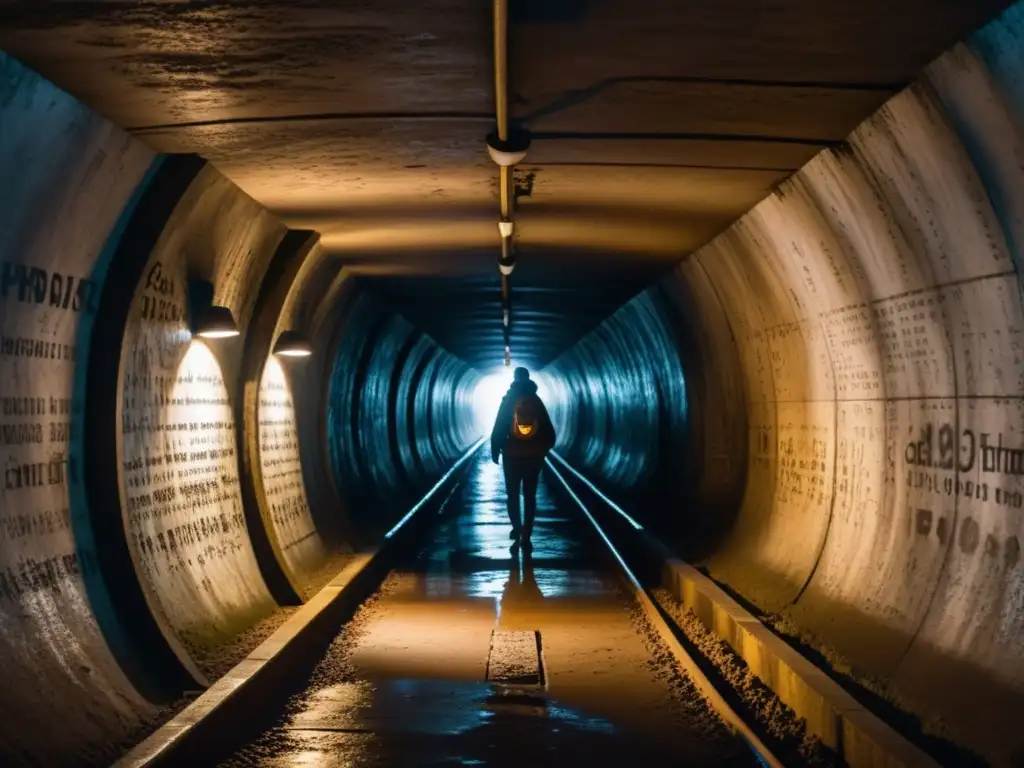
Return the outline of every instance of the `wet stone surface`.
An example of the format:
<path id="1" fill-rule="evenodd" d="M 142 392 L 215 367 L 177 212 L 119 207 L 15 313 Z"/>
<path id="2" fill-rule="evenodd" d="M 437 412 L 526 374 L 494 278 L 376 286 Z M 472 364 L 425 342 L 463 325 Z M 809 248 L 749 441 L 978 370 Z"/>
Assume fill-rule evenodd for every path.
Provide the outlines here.
<path id="1" fill-rule="evenodd" d="M 591 764 L 700 765 L 757 765 L 752 756 L 721 724 L 633 611 L 633 600 L 607 565 L 599 543 L 574 508 L 557 506 L 542 481 L 532 553 L 510 555 L 500 468 L 480 460 L 445 509 L 443 521 L 416 561 L 391 573 L 380 589 L 342 630 L 301 691 L 289 701 L 278 723 L 221 764 L 226 766 L 541 765 Z M 517 677 L 530 665 L 543 667 L 544 685 L 491 685 L 495 674 Z M 540 658 L 535 632 L 541 633 Z"/>
<path id="2" fill-rule="evenodd" d="M 515 684 L 540 684 L 542 677 L 539 654 L 539 638 L 536 632 L 528 631 L 495 631 L 492 635 L 492 641 L 487 671 L 487 680 L 492 683 Z"/>

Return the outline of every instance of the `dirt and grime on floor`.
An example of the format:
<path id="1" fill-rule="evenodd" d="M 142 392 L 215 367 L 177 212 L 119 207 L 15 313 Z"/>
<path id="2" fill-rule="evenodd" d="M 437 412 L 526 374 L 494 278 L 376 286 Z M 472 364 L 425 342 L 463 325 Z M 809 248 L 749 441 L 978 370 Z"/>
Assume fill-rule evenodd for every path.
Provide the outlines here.
<path id="1" fill-rule="evenodd" d="M 679 667 L 671 651 L 662 639 L 639 603 L 634 601 L 630 611 L 630 617 L 650 656 L 647 665 L 652 674 L 667 685 L 682 719 L 686 721 L 689 727 L 698 729 L 709 742 L 720 742 L 723 746 L 736 739 L 729 732 L 723 721 L 703 697 L 692 681 Z"/>
<path id="2" fill-rule="evenodd" d="M 724 766 L 755 768 L 756 756 L 711 710 L 654 631 L 638 614 L 635 598 L 602 556 L 600 543 L 574 509 L 556 502 L 542 482 L 532 552 L 510 553 L 503 500 L 492 493 L 494 466 L 481 460 L 465 493 L 455 496 L 456 514 L 446 516 L 417 559 L 390 573 L 380 590 L 356 612 L 311 671 L 293 682 L 292 694 L 263 729 L 221 765 L 227 768 L 308 764 L 360 766 L 483 764 L 497 766 L 593 764 Z M 488 682 L 488 660 L 495 654 L 494 634 L 536 639 L 538 682 Z"/>
<path id="3" fill-rule="evenodd" d="M 212 646 L 202 647 L 194 644 L 184 643 L 196 665 L 211 684 L 222 677 L 243 660 L 299 610 L 299 606 L 282 606 L 225 642 Z M 122 742 L 120 751 L 124 752 L 143 740 L 182 711 L 203 692 L 197 690 L 186 692 L 175 700 L 165 704 L 135 730 Z M 306 600 L 321 589 L 351 561 L 352 555 L 348 553 L 337 553 L 327 558 L 319 569 L 304 580 L 301 588 Z"/>
<path id="4" fill-rule="evenodd" d="M 300 691 L 293 694 L 285 705 L 284 714 L 278 725 L 265 731 L 261 736 L 243 747 L 231 757 L 220 764 L 220 768 L 256 768 L 279 756 L 301 748 L 301 744 L 295 734 L 284 726 L 288 720 L 301 712 L 305 701 L 321 691 L 342 685 L 355 683 L 359 677 L 352 661 L 352 652 L 374 618 L 381 600 L 398 589 L 401 580 L 393 573 L 381 585 L 376 592 L 361 605 L 353 616 L 340 630 Z"/>
<path id="5" fill-rule="evenodd" d="M 652 591 L 653 597 L 693 647 L 718 671 L 720 679 L 728 685 L 734 694 L 730 703 L 783 763 L 810 766 L 814 768 L 837 768 L 843 764 L 838 755 L 822 743 L 817 737 L 807 733 L 805 721 L 779 699 L 750 669 L 744 660 L 732 650 L 728 644 L 709 631 L 693 612 L 682 605 L 665 588 Z"/>

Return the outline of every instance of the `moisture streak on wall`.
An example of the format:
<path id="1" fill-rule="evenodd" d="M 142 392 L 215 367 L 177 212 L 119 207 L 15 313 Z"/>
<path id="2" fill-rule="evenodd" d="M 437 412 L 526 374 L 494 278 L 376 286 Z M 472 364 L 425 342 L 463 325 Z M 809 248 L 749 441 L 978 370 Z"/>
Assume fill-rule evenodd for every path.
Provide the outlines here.
<path id="1" fill-rule="evenodd" d="M 100 255 L 155 156 L 151 152 L 0 52 L 0 310 L 0 517 L 0 650 L 4 680 L 0 690 L 0 742 L 5 759 L 15 761 L 29 755 L 39 764 L 103 760 L 107 743 L 120 737 L 150 707 L 131 688 L 108 649 L 87 600 L 83 577 L 95 564 L 78 560 L 70 519 L 71 491 L 82 487 L 80 458 L 69 462 L 71 444 L 81 420 L 81 403 L 73 397 L 80 327 L 90 324 L 103 279 Z M 59 727 L 39 728 L 41 722 L 57 723 Z"/>

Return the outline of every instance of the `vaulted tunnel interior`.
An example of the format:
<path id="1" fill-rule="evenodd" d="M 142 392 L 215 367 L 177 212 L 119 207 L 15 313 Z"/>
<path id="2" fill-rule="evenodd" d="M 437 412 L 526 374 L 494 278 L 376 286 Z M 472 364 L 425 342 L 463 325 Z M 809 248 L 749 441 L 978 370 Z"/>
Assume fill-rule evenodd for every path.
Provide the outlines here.
<path id="1" fill-rule="evenodd" d="M 0 744 L 11 764 L 92 764 L 113 758 L 163 703 L 220 675 L 224 650 L 281 607 L 303 602 L 354 553 L 373 546 L 480 435 L 475 387 L 502 367 L 506 339 L 514 362 L 538 371 L 559 435 L 559 454 L 676 551 L 759 611 L 776 630 L 805 644 L 930 729 L 1002 766 L 1020 764 L 1019 708 L 1024 698 L 1024 528 L 1024 322 L 1018 249 L 1024 241 L 1023 5 L 915 0 L 876 2 L 511 2 L 508 107 L 514 124 L 532 136 L 527 158 L 512 173 L 517 264 L 509 279 L 507 338 L 498 265 L 500 189 L 484 143 L 495 115 L 490 5 L 461 0 L 352 7 L 313 0 L 298 3 L 0 3 L 0 383 L 4 480 L 0 519 Z M 233 314 L 237 338 L 199 339 L 191 301 L 198 285 Z M 303 360 L 272 353 L 285 331 L 299 332 L 314 352 Z"/>

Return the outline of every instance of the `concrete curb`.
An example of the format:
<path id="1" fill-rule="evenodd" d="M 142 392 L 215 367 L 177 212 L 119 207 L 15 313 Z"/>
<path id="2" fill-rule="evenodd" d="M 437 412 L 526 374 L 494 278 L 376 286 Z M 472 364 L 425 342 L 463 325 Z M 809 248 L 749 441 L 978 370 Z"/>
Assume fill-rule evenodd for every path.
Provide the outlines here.
<path id="1" fill-rule="evenodd" d="M 663 586 L 698 617 L 708 630 L 727 643 L 748 665 L 753 673 L 800 717 L 806 720 L 808 731 L 838 753 L 850 768 L 896 767 L 901 766 L 936 768 L 939 763 L 903 737 L 857 702 L 850 694 L 766 627 L 754 616 L 713 582 L 690 565 L 673 558 L 664 558 Z"/>
<path id="2" fill-rule="evenodd" d="M 238 700 L 254 694 L 271 682 L 275 668 L 287 664 L 306 644 L 301 641 L 312 626 L 326 623 L 344 610 L 346 594 L 377 556 L 379 552 L 358 555 L 337 574 L 332 581 L 306 603 L 286 622 L 242 661 L 217 681 L 192 703 L 131 750 L 114 764 L 115 768 L 134 768 L 165 764 L 182 759 L 181 750 L 194 746 L 185 742 L 206 736 L 197 732 L 212 725 L 212 721 L 230 717 L 231 711 L 239 708 Z"/>
<path id="3" fill-rule="evenodd" d="M 130 750 L 113 764 L 113 768 L 137 768 L 168 765 L 201 765 L 205 752 L 223 745 L 222 734 L 231 730 L 254 704 L 261 710 L 277 686 L 282 686 L 295 666 L 316 662 L 318 646 L 325 646 L 336 633 L 338 628 L 375 588 L 391 566 L 392 557 L 415 531 L 425 516 L 419 514 L 456 475 L 457 470 L 483 445 L 480 441 L 464 454 L 410 512 L 387 534 L 383 543 L 371 552 L 356 555 L 333 579 L 245 658 L 178 714 Z"/>

